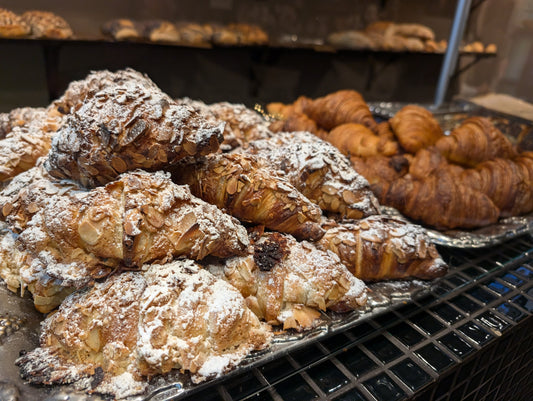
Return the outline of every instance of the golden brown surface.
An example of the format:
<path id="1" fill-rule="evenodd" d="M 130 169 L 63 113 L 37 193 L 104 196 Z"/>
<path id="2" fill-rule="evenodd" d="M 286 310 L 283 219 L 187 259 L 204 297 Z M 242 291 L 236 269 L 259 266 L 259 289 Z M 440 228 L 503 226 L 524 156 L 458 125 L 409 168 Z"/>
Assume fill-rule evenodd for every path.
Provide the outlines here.
<path id="1" fill-rule="evenodd" d="M 54 13 L 47 11 L 31 10 L 23 13 L 21 17 L 31 29 L 31 36 L 35 38 L 60 39 L 65 39 L 73 37 L 73 32 L 70 26 L 65 19 Z"/>
<path id="2" fill-rule="evenodd" d="M 443 131 L 433 116 L 431 112 L 421 107 L 414 105 L 409 105 L 404 107 L 396 113 L 394 117 L 389 120 L 391 126 L 398 140 L 403 148 L 410 153 L 416 153 L 419 149 L 434 145 L 443 135 Z"/>
<path id="3" fill-rule="evenodd" d="M 496 158 L 511 158 L 516 155 L 516 151 L 507 137 L 486 118 L 482 117 L 471 117 L 463 122 L 447 136 L 440 138 L 435 145 L 438 149 L 449 161 L 470 167 L 473 167 L 482 162 Z"/>

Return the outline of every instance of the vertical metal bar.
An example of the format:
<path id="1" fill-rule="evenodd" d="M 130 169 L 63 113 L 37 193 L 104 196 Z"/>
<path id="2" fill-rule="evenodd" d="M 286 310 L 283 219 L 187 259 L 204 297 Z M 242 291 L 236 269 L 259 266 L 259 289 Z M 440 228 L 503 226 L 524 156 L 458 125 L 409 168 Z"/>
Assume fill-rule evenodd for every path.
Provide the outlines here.
<path id="1" fill-rule="evenodd" d="M 459 50 L 459 46 L 463 35 L 471 4 L 471 0 L 458 0 L 454 18 L 446 52 L 444 58 L 435 95 L 434 108 L 440 107 L 444 101 L 450 78 L 456 66 Z"/>

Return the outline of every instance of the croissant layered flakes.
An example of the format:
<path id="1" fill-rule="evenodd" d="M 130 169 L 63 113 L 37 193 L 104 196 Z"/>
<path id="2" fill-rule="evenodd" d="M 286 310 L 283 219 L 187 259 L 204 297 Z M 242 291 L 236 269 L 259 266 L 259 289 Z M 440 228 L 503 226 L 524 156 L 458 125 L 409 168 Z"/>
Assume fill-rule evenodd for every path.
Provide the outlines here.
<path id="1" fill-rule="evenodd" d="M 193 381 L 198 382 L 221 375 L 236 365 L 253 350 L 259 350 L 269 345 L 272 335 L 271 330 L 254 315 L 239 292 L 223 280 L 219 280 L 189 260 L 181 260 L 163 265 L 152 265 L 144 272 L 127 272 L 115 275 L 89 289 L 75 293 L 67 298 L 56 313 L 51 315 L 43 322 L 39 348 L 25 354 L 17 360 L 23 377 L 31 383 L 46 384 L 76 383 L 77 387 L 122 398 L 142 392 L 146 388 L 147 377 L 177 369 L 191 372 Z"/>
<path id="2" fill-rule="evenodd" d="M 355 277 L 367 281 L 413 278 L 418 278 L 426 280 L 443 276 L 447 271 L 447 265 L 440 257 L 436 248 L 430 241 L 422 227 L 408 223 L 401 219 L 384 216 L 372 216 L 353 223 L 326 224 L 326 233 L 316 245 L 322 249 L 330 250 L 339 256 L 341 260 Z"/>
<path id="3" fill-rule="evenodd" d="M 211 271 L 216 275 L 222 277 L 238 289 L 245 298 L 248 306 L 259 318 L 275 325 L 282 324 L 284 329 L 292 328 L 299 330 L 310 327 L 320 315 L 319 311 L 329 309 L 352 310 L 366 303 L 366 288 L 362 281 L 355 278 L 340 261 L 338 257 L 330 252 L 317 249 L 313 244 L 306 241 L 297 242 L 292 236 L 273 232 L 261 235 L 254 241 L 252 254 L 228 259 L 223 267 L 212 266 Z"/>
<path id="4" fill-rule="evenodd" d="M 145 262 L 166 261 L 179 256 L 185 256 L 192 259 L 201 259 L 209 255 L 220 257 L 244 254 L 249 243 L 246 231 L 236 220 L 210 205 L 191 195 L 187 187 L 174 185 L 165 175 L 140 172 L 132 172 L 124 175 L 117 181 L 91 191 L 70 196 L 54 195 L 41 211 L 35 214 L 19 238 L 21 244 L 32 256 L 30 263 L 22 269 L 21 275 L 34 296 L 39 296 L 44 301 L 49 287 L 41 282 L 43 272 L 56 280 L 64 287 L 80 288 L 122 266 L 129 268 L 140 268 Z M 45 306 L 41 305 L 40 309 L 57 307 L 52 303 Z"/>
<path id="5" fill-rule="evenodd" d="M 223 139 L 222 135 L 224 123 L 211 124 L 191 108 L 177 104 L 157 88 L 142 81 L 127 80 L 123 83 L 107 87 L 86 98 L 80 106 L 68 116 L 64 125 L 54 138 L 46 166 L 52 176 L 60 178 L 70 178 L 80 182 L 83 186 L 90 187 L 106 184 L 114 179 L 121 173 L 139 168 L 147 170 L 156 170 L 188 157 L 200 156 L 216 151 Z"/>
<path id="6" fill-rule="evenodd" d="M 323 138 L 336 147 L 344 154 L 350 156 L 355 156 L 364 157 L 380 155 L 391 156 L 399 153 L 398 143 L 394 140 L 388 138 L 384 135 L 380 136 L 377 135 L 364 125 L 355 123 L 348 123 L 337 126 L 333 129 Z"/>
<path id="7" fill-rule="evenodd" d="M 463 122 L 462 124 L 453 130 L 449 136 L 443 137 L 437 141 L 436 146 L 445 157 L 452 162 L 469 167 L 473 167 L 484 161 L 491 160 L 497 157 L 502 158 L 511 158 L 516 156 L 516 151 L 507 137 L 487 119 L 483 117 L 471 117 Z"/>
<path id="8" fill-rule="evenodd" d="M 431 112 L 421 107 L 413 105 L 409 105 L 404 107 L 399 111 L 395 115 L 389 122 L 399 142 L 404 149 L 412 153 L 416 153 L 419 149 L 434 145 L 443 135 L 443 131 Z"/>
<path id="9" fill-rule="evenodd" d="M 369 187 L 367 180 L 353 169 L 349 162 L 335 147 L 311 134 L 304 132 L 295 132 L 293 133 L 281 133 L 267 140 L 255 141 L 250 143 L 247 151 L 255 154 L 268 160 L 269 164 L 278 170 L 303 194 L 310 200 L 319 205 L 321 209 L 348 218 L 360 218 L 378 213 L 379 204 Z"/>
<path id="10" fill-rule="evenodd" d="M 211 154 L 195 165 L 177 166 L 175 181 L 190 185 L 192 193 L 206 201 L 215 205 L 243 221 L 265 226 L 270 229 L 291 234 L 300 239 L 308 239 L 315 240 L 323 236 L 323 231 L 320 227 L 321 209 L 304 196 L 291 184 L 263 162 L 252 155 L 238 154 Z"/>

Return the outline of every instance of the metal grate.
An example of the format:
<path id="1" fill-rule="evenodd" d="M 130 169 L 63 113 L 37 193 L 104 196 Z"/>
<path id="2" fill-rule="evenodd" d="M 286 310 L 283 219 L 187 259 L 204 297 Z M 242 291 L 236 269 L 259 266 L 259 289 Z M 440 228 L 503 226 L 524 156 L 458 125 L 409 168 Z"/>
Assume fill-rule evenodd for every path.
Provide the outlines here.
<path id="1" fill-rule="evenodd" d="M 427 400 L 533 400 L 533 252 L 533 239 L 528 235 L 489 249 L 474 250 L 440 249 L 442 256 L 451 266 L 450 273 L 435 286 L 432 293 L 362 323 L 347 330 L 292 352 L 243 374 L 174 399 L 217 401 L 242 400 L 266 401 L 345 400 L 393 401 L 406 399 Z"/>

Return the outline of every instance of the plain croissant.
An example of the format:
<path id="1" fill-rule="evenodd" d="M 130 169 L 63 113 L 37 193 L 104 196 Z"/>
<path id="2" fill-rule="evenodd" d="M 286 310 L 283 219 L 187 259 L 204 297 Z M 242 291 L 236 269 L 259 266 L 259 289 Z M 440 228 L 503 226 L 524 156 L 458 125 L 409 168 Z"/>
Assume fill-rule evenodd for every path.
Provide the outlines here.
<path id="1" fill-rule="evenodd" d="M 419 150 L 435 144 L 443 135 L 443 131 L 431 112 L 419 106 L 413 105 L 407 105 L 397 112 L 389 121 L 392 128 L 401 146 L 407 151 L 414 154 Z"/>
<path id="2" fill-rule="evenodd" d="M 466 166 L 472 167 L 484 161 L 491 160 L 497 157 L 502 158 L 511 158 L 516 156 L 516 152 L 508 138 L 486 118 L 482 117 L 472 117 L 464 121 L 464 122 L 452 131 L 450 135 L 440 138 L 436 144 L 437 149 L 450 161 Z"/>

